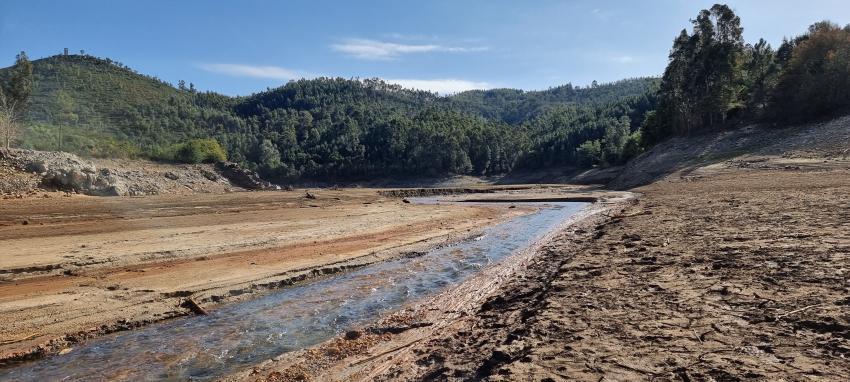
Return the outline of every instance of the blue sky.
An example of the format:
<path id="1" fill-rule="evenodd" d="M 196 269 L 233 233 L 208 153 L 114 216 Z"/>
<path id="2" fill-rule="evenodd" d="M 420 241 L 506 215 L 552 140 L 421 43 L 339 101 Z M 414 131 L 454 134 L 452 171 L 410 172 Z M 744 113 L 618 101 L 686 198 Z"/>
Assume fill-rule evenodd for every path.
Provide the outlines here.
<path id="1" fill-rule="evenodd" d="M 512 87 L 526 89 L 542 89 L 570 82 L 577 85 L 662 73 L 673 38 L 700 9 L 712 6 L 712 1 L 503 1 L 499 0 L 339 1 L 308 0 L 274 1 L 245 0 L 239 1 L 123 1 L 115 0 L 87 1 L 1 0 L 0 5 L 0 64 L 11 65 L 17 52 L 25 50 L 32 59 L 59 53 L 63 48 L 115 59 L 145 74 L 154 75 L 175 84 L 180 78 L 201 88 L 238 96 L 281 85 L 291 79 L 320 76 L 378 77 L 407 86 L 447 93 L 472 88 Z M 783 37 L 802 33 L 809 24 L 827 18 L 842 25 L 850 22 L 850 0 L 807 0 L 803 6 L 797 0 L 728 2 L 743 20 L 747 42 L 763 37 L 776 47 Z"/>

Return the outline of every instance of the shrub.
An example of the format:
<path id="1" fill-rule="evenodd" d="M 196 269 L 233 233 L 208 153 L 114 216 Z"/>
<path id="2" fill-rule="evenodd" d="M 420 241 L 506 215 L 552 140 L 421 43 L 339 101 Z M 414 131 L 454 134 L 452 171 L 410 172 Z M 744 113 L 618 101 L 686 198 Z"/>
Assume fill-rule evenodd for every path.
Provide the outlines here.
<path id="1" fill-rule="evenodd" d="M 602 159 L 602 152 L 600 140 L 594 140 L 592 141 L 587 141 L 581 144 L 576 150 L 576 158 L 579 165 L 583 167 L 590 167 L 600 163 Z"/>
<path id="2" fill-rule="evenodd" d="M 181 145 L 177 151 L 175 156 L 175 160 L 185 163 L 213 163 L 227 160 L 227 155 L 225 151 L 215 139 L 193 139 Z"/>
<path id="3" fill-rule="evenodd" d="M 630 134 L 622 150 L 621 157 L 621 161 L 624 163 L 633 158 L 643 153 L 643 148 L 641 143 L 643 140 L 640 130 Z"/>

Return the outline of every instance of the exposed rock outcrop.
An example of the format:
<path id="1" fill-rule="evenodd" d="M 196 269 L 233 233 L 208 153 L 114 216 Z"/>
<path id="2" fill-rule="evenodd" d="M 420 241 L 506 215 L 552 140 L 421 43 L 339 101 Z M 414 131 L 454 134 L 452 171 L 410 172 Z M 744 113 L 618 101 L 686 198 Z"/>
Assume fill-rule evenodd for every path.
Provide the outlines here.
<path id="1" fill-rule="evenodd" d="M 282 188 L 263 179 L 255 172 L 244 168 L 233 162 L 219 162 L 216 166 L 222 175 L 235 185 L 246 189 L 255 190 L 279 190 Z"/>
<path id="2" fill-rule="evenodd" d="M 132 196 L 166 194 L 217 193 L 242 190 L 217 173 L 214 165 L 204 164 L 196 165 L 168 164 L 137 160 L 83 159 L 73 154 L 61 152 L 50 152 L 27 150 L 3 150 L 0 154 L 0 164 L 4 175 L 9 181 L 0 182 L 0 194 L 26 194 L 38 190 L 58 190 L 96 196 Z"/>

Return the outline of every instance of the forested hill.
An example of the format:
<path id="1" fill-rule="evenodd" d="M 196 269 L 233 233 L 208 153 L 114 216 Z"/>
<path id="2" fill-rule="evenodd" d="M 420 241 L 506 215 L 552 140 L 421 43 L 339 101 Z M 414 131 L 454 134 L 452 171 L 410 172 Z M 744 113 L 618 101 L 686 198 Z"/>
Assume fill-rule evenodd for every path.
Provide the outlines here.
<path id="1" fill-rule="evenodd" d="M 204 157 L 178 155 L 194 139 L 212 138 L 225 149 L 230 159 L 256 169 L 271 177 L 328 179 L 385 176 L 468 174 L 499 174 L 521 167 L 532 168 L 556 165 L 591 165 L 599 163 L 620 163 L 636 152 L 637 132 L 645 112 L 653 108 L 658 79 L 642 78 L 583 88 L 566 85 L 543 91 L 496 90 L 466 92 L 445 98 L 429 92 L 409 90 L 376 79 L 358 80 L 323 78 L 290 82 L 280 87 L 240 98 L 199 91 L 181 81 L 176 87 L 150 76 L 142 75 L 115 61 L 80 55 L 60 55 L 32 61 L 33 87 L 26 115 L 26 132 L 18 146 L 46 150 L 64 150 L 86 155 L 144 157 L 166 160 Z M 0 69 L 0 80 L 9 77 L 12 68 Z"/>
<path id="2" fill-rule="evenodd" d="M 474 90 L 462 92 L 449 98 L 448 101 L 455 107 L 490 119 L 501 120 L 507 123 L 521 123 L 539 115 L 548 108 L 567 104 L 580 105 L 594 105 L 619 102 L 626 97 L 647 97 L 656 91 L 659 83 L 658 78 L 635 78 L 599 85 L 594 81 L 591 87 L 578 88 L 568 84 L 541 91 L 526 91 L 515 89 Z"/>

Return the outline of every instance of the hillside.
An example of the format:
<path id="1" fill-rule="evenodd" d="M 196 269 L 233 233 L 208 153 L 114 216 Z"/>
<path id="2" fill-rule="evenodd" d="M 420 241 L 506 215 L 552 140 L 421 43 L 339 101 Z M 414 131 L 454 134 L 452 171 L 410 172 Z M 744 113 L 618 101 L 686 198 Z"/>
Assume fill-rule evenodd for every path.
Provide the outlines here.
<path id="1" fill-rule="evenodd" d="M 525 122 L 541 114 L 548 108 L 566 105 L 592 105 L 618 102 L 624 98 L 637 97 L 648 103 L 651 94 L 657 91 L 660 79 L 651 77 L 621 80 L 611 83 L 582 88 L 568 84 L 541 91 L 526 91 L 515 89 L 474 90 L 462 92 L 448 99 L 453 106 L 463 110 L 477 114 L 489 119 L 501 120 L 510 124 Z"/>
<path id="2" fill-rule="evenodd" d="M 113 60 L 77 55 L 58 55 L 33 61 L 33 90 L 28 106 L 29 131 L 24 136 L 21 147 L 42 150 L 59 150 L 99 157 L 117 157 L 156 156 L 161 148 L 188 138 L 205 134 L 204 121 L 212 117 L 226 118 L 228 113 L 221 110 L 231 101 L 227 98 L 209 94 L 197 94 L 192 91 L 178 89 L 155 78 L 141 75 Z M 7 75 L 9 68 L 0 70 L 0 77 Z M 206 105 L 214 100 L 220 102 L 214 107 Z"/>
<path id="3" fill-rule="evenodd" d="M 20 147 L 41 150 L 61 150 L 94 157 L 137 157 L 173 161 L 184 143 L 194 138 L 213 138 L 226 150 L 232 160 L 274 179 L 360 179 L 388 176 L 498 175 L 517 168 L 534 169 L 546 166 L 612 164 L 629 159 L 623 153 L 628 137 L 639 128 L 644 113 L 653 107 L 657 79 L 643 78 L 578 89 L 569 84 L 544 91 L 500 90 L 467 92 L 445 98 L 429 92 L 409 90 L 375 79 L 320 78 L 290 82 L 282 86 L 245 97 L 231 97 L 209 92 L 202 93 L 181 83 L 178 89 L 153 77 L 142 75 L 112 60 L 88 56 L 70 55 L 33 60 L 34 87 L 27 116 L 29 126 Z M 580 158 L 576 149 L 585 142 L 593 142 L 599 149 Z M 0 69 L 0 77 L 8 76 L 9 69 Z"/>

